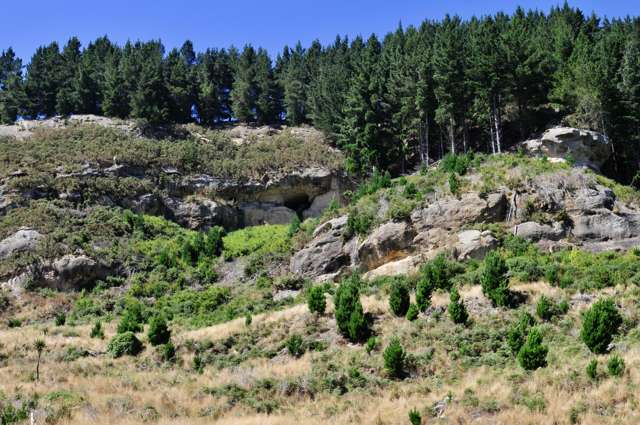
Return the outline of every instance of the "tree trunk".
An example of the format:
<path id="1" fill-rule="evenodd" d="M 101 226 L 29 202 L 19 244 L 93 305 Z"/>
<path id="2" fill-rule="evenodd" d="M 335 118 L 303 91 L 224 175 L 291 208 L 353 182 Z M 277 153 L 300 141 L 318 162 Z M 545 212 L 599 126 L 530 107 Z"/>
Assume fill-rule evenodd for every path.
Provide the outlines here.
<path id="1" fill-rule="evenodd" d="M 489 127 L 490 129 L 491 150 L 494 155 L 496 153 L 495 140 L 494 130 L 493 119 L 494 118 L 492 112 L 489 117 L 490 125 Z"/>
<path id="2" fill-rule="evenodd" d="M 494 132 L 495 130 L 495 136 L 497 152 L 501 154 L 501 124 L 500 105 L 500 101 L 498 95 L 494 95 L 492 99 L 492 108 L 493 120 L 495 127 Z M 498 97 L 498 99 L 495 98 Z"/>
<path id="3" fill-rule="evenodd" d="M 449 140 L 451 148 L 451 153 L 455 155 L 455 140 L 454 125 L 454 121 L 453 117 L 450 117 L 450 120 L 448 128 L 448 132 Z"/>
<path id="4" fill-rule="evenodd" d="M 39 370 L 41 358 L 41 352 L 38 352 L 37 366 L 36 371 L 36 382 L 39 382 Z"/>

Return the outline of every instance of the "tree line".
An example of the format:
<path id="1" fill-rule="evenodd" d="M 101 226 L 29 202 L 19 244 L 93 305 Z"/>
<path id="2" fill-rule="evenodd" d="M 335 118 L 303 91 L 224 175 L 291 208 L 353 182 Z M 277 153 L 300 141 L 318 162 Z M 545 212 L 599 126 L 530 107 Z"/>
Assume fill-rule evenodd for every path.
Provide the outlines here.
<path id="1" fill-rule="evenodd" d="M 327 133 L 346 154 L 348 168 L 355 172 L 369 172 L 373 167 L 399 172 L 447 154 L 471 150 L 500 152 L 556 123 L 602 131 L 613 143 L 618 171 L 624 179 L 637 164 L 640 135 L 640 18 L 609 19 L 586 15 L 566 4 L 547 13 L 519 8 L 511 15 L 502 13 L 465 20 L 455 16 L 398 29 L 380 39 L 375 35 L 351 40 L 339 36 L 327 46 L 315 41 L 309 46 L 284 47 L 273 62 L 266 50 L 248 45 L 241 49 L 209 49 L 197 53 L 190 41 L 166 53 L 161 41 L 127 42 L 122 48 L 103 36 L 84 48 L 75 36 L 62 48 L 55 42 L 38 48 L 26 67 L 10 47 L 0 55 L 0 121 L 12 122 L 19 116 L 38 117 L 79 113 L 143 119 L 151 123 L 185 123 L 194 121 L 206 126 L 231 121 L 255 124 L 310 124 Z"/>

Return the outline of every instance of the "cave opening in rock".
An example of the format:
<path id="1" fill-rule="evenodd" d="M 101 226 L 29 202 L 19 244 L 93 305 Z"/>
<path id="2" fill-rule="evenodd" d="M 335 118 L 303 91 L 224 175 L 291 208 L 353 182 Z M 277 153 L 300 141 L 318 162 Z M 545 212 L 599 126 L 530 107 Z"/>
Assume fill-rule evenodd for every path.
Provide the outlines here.
<path id="1" fill-rule="evenodd" d="M 285 206 L 296 212 L 297 215 L 302 219 L 302 213 L 311 206 L 311 201 L 308 195 L 303 193 L 288 196 L 284 203 Z"/>

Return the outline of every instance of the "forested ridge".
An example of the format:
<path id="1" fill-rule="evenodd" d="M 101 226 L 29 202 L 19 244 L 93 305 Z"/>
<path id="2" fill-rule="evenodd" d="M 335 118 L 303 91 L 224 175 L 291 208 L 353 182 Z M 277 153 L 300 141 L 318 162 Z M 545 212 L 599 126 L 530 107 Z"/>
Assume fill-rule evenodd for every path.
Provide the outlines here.
<path id="1" fill-rule="evenodd" d="M 190 41 L 166 53 L 161 41 L 129 42 L 120 47 L 103 36 L 83 47 L 75 36 L 62 48 L 55 42 L 39 48 L 26 66 L 9 46 L 0 57 L 0 121 L 10 123 L 20 116 L 36 117 L 74 114 L 99 114 L 113 117 L 141 119 L 153 124 L 198 122 L 210 126 L 229 121 L 257 124 L 310 124 L 326 132 L 346 154 L 349 172 L 368 173 L 374 166 L 397 173 L 450 152 L 475 151 L 500 152 L 556 123 L 602 131 L 612 142 L 615 154 L 612 169 L 622 181 L 630 181 L 637 168 L 640 133 L 640 18 L 611 19 L 589 16 L 566 4 L 547 13 L 519 8 L 511 16 L 503 13 L 466 20 L 449 16 L 440 21 L 424 21 L 419 27 L 401 27 L 380 39 L 375 35 L 351 40 L 338 36 L 332 44 L 322 46 L 317 40 L 309 46 L 284 47 L 273 62 L 267 50 L 248 45 L 241 49 L 210 48 L 197 53 Z"/>

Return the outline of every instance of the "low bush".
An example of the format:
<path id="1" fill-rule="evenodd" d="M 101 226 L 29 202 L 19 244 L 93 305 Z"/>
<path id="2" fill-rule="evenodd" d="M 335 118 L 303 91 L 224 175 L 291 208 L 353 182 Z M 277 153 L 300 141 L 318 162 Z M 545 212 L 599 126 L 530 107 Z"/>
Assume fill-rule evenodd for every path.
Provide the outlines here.
<path id="1" fill-rule="evenodd" d="M 413 409 L 409 411 L 409 420 L 411 425 L 421 425 L 422 423 L 422 418 L 420 414 L 416 409 Z"/>
<path id="2" fill-rule="evenodd" d="M 553 302 L 549 298 L 544 295 L 542 295 L 538 301 L 536 305 L 536 313 L 540 319 L 547 321 L 551 319 L 555 314 L 555 306 Z"/>
<path id="3" fill-rule="evenodd" d="M 407 287 L 406 282 L 402 279 L 394 279 L 391 285 L 391 289 L 389 299 L 389 305 L 392 312 L 395 316 L 400 317 L 404 317 L 409 309 L 410 302 L 410 298 L 409 291 Z"/>
<path id="4" fill-rule="evenodd" d="M 304 347 L 304 341 L 302 337 L 298 334 L 294 334 L 289 337 L 286 343 L 287 350 L 291 356 L 295 357 L 299 357 L 303 355 L 305 350 Z"/>
<path id="5" fill-rule="evenodd" d="M 143 348 L 143 345 L 133 332 L 129 331 L 123 333 L 119 333 L 112 338 L 107 347 L 107 352 L 115 358 L 125 355 L 135 356 L 141 352 Z"/>
<path id="6" fill-rule="evenodd" d="M 581 333 L 581 337 L 583 341 L 591 351 L 597 354 L 602 354 L 606 353 L 613 338 L 617 334 L 622 323 L 622 318 L 612 299 L 601 299 L 594 303 L 589 310 L 586 311 L 583 316 L 583 323 Z"/>
<path id="7" fill-rule="evenodd" d="M 161 315 L 156 315 L 150 320 L 149 325 L 148 334 L 147 334 L 149 342 L 154 346 L 166 344 L 170 341 L 171 332 L 168 327 L 165 317 Z"/>
<path id="8" fill-rule="evenodd" d="M 534 318 L 527 312 L 522 312 L 519 317 L 516 323 L 512 325 L 507 334 L 507 344 L 514 355 L 517 355 L 526 340 L 530 327 L 535 324 Z"/>
<path id="9" fill-rule="evenodd" d="M 97 320 L 92 328 L 90 333 L 90 337 L 93 338 L 103 339 L 104 337 L 104 333 L 102 328 L 102 324 L 100 320 Z"/>
<path id="10" fill-rule="evenodd" d="M 547 365 L 546 357 L 548 353 L 548 349 L 547 346 L 543 345 L 543 338 L 540 330 L 534 327 L 530 331 L 525 344 L 520 349 L 517 356 L 518 363 L 526 370 L 534 370 L 543 367 Z"/>
<path id="11" fill-rule="evenodd" d="M 624 372 L 625 368 L 625 363 L 623 359 L 617 355 L 613 355 L 608 361 L 607 364 L 607 368 L 609 375 L 613 377 L 617 377 L 621 376 Z"/>
<path id="12" fill-rule="evenodd" d="M 55 325 L 58 326 L 63 326 L 66 322 L 66 316 L 64 312 L 60 312 L 56 314 L 55 319 Z"/>
<path id="13" fill-rule="evenodd" d="M 359 288 L 361 283 L 360 278 L 355 274 L 350 277 L 343 279 L 335 294 L 335 315 L 338 328 L 341 334 L 355 342 L 360 342 L 365 340 L 369 335 L 369 329 L 360 300 Z"/>
<path id="14" fill-rule="evenodd" d="M 491 251 L 485 258 L 483 271 L 480 277 L 480 281 L 483 293 L 486 297 L 490 299 L 495 306 L 507 306 L 509 303 L 508 279 L 507 274 L 508 270 L 504 260 L 497 251 Z"/>
<path id="15" fill-rule="evenodd" d="M 414 321 L 418 318 L 419 312 L 419 310 L 416 304 L 412 303 L 411 303 L 407 311 L 406 315 L 406 319 L 410 321 Z"/>
<path id="16" fill-rule="evenodd" d="M 134 333 L 141 332 L 144 324 L 143 309 L 142 304 L 138 301 L 134 299 L 130 299 L 126 301 L 126 306 L 119 323 L 117 327 L 117 333 L 133 332 Z"/>
<path id="17" fill-rule="evenodd" d="M 326 308 L 326 301 L 324 293 L 324 287 L 319 285 L 310 288 L 308 294 L 307 300 L 309 311 L 318 315 L 324 315 Z"/>
<path id="18" fill-rule="evenodd" d="M 405 364 L 406 354 L 398 338 L 393 338 L 383 354 L 384 366 L 390 376 L 398 378 L 402 376 Z"/>
<path id="19" fill-rule="evenodd" d="M 160 346 L 159 350 L 161 359 L 165 362 L 171 362 L 175 361 L 176 357 L 176 351 L 175 347 L 172 342 L 171 343 L 170 341 L 165 344 Z"/>
<path id="20" fill-rule="evenodd" d="M 451 319 L 454 323 L 459 324 L 465 324 L 468 319 L 468 313 L 464 304 L 459 294 L 458 290 L 455 286 L 451 289 L 450 296 L 450 302 L 448 306 L 448 312 Z"/>
<path id="21" fill-rule="evenodd" d="M 593 380 L 597 379 L 598 374 L 597 369 L 598 363 L 597 359 L 592 359 L 588 364 L 586 368 L 586 373 L 589 378 Z"/>

